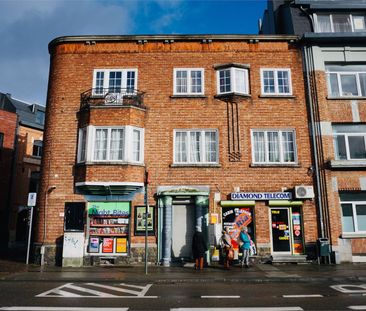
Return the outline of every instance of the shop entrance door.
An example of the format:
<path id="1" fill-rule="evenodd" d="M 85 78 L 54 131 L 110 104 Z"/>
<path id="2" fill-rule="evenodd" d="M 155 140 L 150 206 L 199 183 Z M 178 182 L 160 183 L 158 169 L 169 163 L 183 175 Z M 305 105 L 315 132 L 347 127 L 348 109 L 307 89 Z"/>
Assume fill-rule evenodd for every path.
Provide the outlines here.
<path id="1" fill-rule="evenodd" d="M 288 208 L 271 208 L 271 222 L 272 244 L 272 249 L 273 253 L 291 254 L 291 247 L 292 243 L 291 238 L 291 231 L 289 217 L 290 212 Z"/>
<path id="2" fill-rule="evenodd" d="M 178 260 L 191 258 L 192 252 L 192 238 L 195 230 L 194 213 L 195 212 L 194 205 L 188 204 L 173 204 L 173 208 L 172 231 L 172 259 Z"/>

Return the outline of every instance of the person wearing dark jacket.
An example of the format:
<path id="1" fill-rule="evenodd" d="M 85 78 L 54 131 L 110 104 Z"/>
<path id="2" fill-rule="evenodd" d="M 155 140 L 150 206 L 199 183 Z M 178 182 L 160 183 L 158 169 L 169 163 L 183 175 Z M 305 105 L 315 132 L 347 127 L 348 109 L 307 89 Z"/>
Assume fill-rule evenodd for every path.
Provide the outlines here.
<path id="1" fill-rule="evenodd" d="M 204 257 L 205 253 L 207 250 L 206 242 L 201 229 L 198 225 L 192 239 L 192 248 L 193 256 L 195 260 L 195 267 L 196 271 L 198 269 L 203 270 Z"/>

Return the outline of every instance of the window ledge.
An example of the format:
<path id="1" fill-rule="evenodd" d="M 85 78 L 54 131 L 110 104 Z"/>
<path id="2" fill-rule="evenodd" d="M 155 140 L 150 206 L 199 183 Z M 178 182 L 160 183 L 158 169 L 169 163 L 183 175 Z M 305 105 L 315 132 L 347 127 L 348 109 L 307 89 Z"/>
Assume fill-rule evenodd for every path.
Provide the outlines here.
<path id="1" fill-rule="evenodd" d="M 257 97 L 262 98 L 283 98 L 294 99 L 297 97 L 293 95 L 284 95 L 268 94 L 262 94 Z"/>
<path id="2" fill-rule="evenodd" d="M 172 95 L 169 97 L 174 99 L 175 98 L 206 98 L 208 97 L 202 94 L 198 94 L 196 95 L 190 94 L 185 95 L 183 94 L 178 94 L 180 95 L 176 94 L 178 95 Z"/>
<path id="3" fill-rule="evenodd" d="M 123 161 L 103 161 L 105 162 L 97 161 L 89 161 L 85 162 L 82 162 L 76 163 L 76 166 L 80 166 L 95 165 L 119 165 L 124 166 L 128 165 L 139 166 L 145 166 L 145 164 L 144 163 L 140 163 Z"/>
<path id="4" fill-rule="evenodd" d="M 339 168 L 339 169 L 346 168 L 366 168 L 366 160 L 330 160 L 329 163 L 330 164 L 330 168 L 336 169 Z"/>
<path id="5" fill-rule="evenodd" d="M 219 164 L 211 164 L 207 163 L 197 164 L 191 163 L 183 164 L 177 164 L 175 163 L 170 165 L 171 168 L 193 168 L 191 167 L 195 168 L 199 167 L 200 168 L 219 168 L 222 166 Z"/>
<path id="6" fill-rule="evenodd" d="M 331 100 L 366 100 L 366 97 L 364 96 L 349 96 L 337 97 L 327 96 L 326 99 Z"/>
<path id="7" fill-rule="evenodd" d="M 251 95 L 250 94 L 246 94 L 234 92 L 229 92 L 231 93 L 227 93 L 219 94 L 215 95 L 214 98 L 220 99 L 222 98 L 235 96 L 240 97 L 247 98 L 251 98 Z"/>
<path id="8" fill-rule="evenodd" d="M 350 232 L 348 233 L 342 233 L 341 237 L 344 238 L 366 238 L 366 233 Z"/>
<path id="9" fill-rule="evenodd" d="M 251 162 L 250 167 L 269 167 L 267 168 L 275 167 L 280 167 L 289 168 L 289 167 L 293 168 L 297 168 L 301 167 L 301 165 L 297 163 L 289 164 L 291 163 L 277 163 L 279 164 L 273 163 L 252 163 Z"/>

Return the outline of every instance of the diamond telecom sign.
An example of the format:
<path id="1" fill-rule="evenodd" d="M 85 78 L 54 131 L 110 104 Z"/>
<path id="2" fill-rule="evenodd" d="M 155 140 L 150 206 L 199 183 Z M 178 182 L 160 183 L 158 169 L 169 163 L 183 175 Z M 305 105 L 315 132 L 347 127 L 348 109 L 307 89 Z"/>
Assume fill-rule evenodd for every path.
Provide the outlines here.
<path id="1" fill-rule="evenodd" d="M 292 193 L 288 192 L 234 192 L 236 193 L 231 193 L 231 200 L 292 200 Z"/>

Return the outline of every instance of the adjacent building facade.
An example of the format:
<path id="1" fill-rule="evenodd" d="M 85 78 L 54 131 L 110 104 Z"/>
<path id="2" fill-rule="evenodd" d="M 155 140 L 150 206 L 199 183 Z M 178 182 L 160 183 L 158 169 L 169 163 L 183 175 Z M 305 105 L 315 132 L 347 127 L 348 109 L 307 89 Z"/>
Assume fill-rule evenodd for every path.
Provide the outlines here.
<path id="1" fill-rule="evenodd" d="M 191 238 L 197 226 L 203 231 L 210 247 L 206 260 L 210 261 L 222 229 L 227 227 L 235 241 L 242 226 L 248 226 L 260 257 L 304 258 L 313 251 L 318 232 L 317 214 L 313 191 L 312 161 L 304 86 L 302 57 L 296 36 L 257 36 L 235 35 L 179 36 L 90 36 L 57 38 L 49 44 L 51 59 L 41 184 L 38 203 L 36 249 L 40 263 L 71 265 L 96 264 L 106 260 L 136 262 L 144 259 L 145 224 L 148 230 L 149 260 L 166 265 L 191 259 Z"/>
<path id="2" fill-rule="evenodd" d="M 288 34 L 301 36 L 302 54 L 303 54 L 309 116 L 312 133 L 312 144 L 314 152 L 314 170 L 317 193 L 321 236 L 329 239 L 337 262 L 360 262 L 366 260 L 366 174 L 365 170 L 366 150 L 366 117 L 365 113 L 366 91 L 366 3 L 362 1 L 307 1 L 303 0 L 287 1 L 270 1 L 265 14 L 262 29 L 262 34 Z"/>

